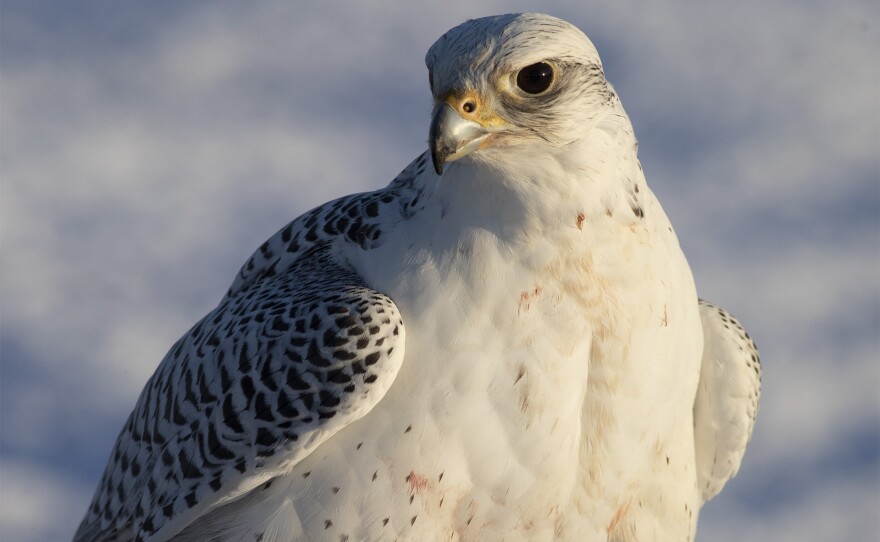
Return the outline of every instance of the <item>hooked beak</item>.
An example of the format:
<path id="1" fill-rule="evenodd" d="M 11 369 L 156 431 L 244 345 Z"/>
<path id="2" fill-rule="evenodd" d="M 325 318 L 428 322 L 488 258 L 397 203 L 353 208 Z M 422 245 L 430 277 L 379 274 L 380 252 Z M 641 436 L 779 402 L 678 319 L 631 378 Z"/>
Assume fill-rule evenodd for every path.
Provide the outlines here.
<path id="1" fill-rule="evenodd" d="M 429 144 L 434 168 L 437 174 L 441 175 L 446 162 L 456 160 L 478 149 L 485 139 L 490 135 L 490 131 L 477 122 L 465 119 L 447 102 L 439 102 L 433 112 L 429 133 Z"/>

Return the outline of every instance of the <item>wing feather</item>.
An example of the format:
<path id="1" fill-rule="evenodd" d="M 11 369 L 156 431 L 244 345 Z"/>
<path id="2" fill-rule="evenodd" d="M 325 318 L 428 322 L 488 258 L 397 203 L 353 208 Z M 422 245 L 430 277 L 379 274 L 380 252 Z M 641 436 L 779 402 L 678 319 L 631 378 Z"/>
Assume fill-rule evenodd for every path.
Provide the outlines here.
<path id="1" fill-rule="evenodd" d="M 370 410 L 387 391 L 403 359 L 404 325 L 391 299 L 364 286 L 358 276 L 336 264 L 327 244 L 318 244 L 285 274 L 257 282 L 256 286 L 226 300 L 198 324 L 171 351 L 147 385 L 118 443 L 94 500 L 93 513 L 84 522 L 75 540 L 151 539 L 166 539 L 211 509 L 241 497 L 258 486 L 287 471 L 323 441 Z"/>
<path id="2" fill-rule="evenodd" d="M 302 215 L 262 245 L 242 268 L 221 303 L 175 343 L 145 387 L 115 445 L 104 475 L 73 541 L 167 540 L 201 516 L 247 495 L 252 490 L 288 470 L 339 429 L 365 415 L 384 395 L 404 360 L 404 326 L 393 300 L 371 289 L 337 256 L 339 243 L 356 243 L 366 248 L 381 243 L 384 226 L 407 217 L 417 207 L 421 195 L 411 181 L 425 170 L 425 154 L 411 163 L 386 189 L 340 198 Z"/>
<path id="3" fill-rule="evenodd" d="M 736 475 L 751 437 L 759 404 L 761 389 L 761 368 L 758 352 L 753 341 L 738 321 L 721 308 L 700 299 L 700 312 L 704 335 L 704 348 L 699 385 L 694 407 L 696 457 L 699 486 L 704 503 L 718 494 L 729 479 Z"/>

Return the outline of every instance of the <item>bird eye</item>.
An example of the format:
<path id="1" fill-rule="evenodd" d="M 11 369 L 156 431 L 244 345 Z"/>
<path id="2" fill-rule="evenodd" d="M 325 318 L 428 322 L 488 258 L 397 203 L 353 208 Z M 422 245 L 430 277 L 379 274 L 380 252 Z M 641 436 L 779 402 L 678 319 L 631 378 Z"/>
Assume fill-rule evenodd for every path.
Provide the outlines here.
<path id="1" fill-rule="evenodd" d="M 516 78 L 516 83 L 519 88 L 525 92 L 531 94 L 539 94 L 549 88 L 554 78 L 553 69 L 548 63 L 540 62 L 527 66 L 519 71 Z"/>

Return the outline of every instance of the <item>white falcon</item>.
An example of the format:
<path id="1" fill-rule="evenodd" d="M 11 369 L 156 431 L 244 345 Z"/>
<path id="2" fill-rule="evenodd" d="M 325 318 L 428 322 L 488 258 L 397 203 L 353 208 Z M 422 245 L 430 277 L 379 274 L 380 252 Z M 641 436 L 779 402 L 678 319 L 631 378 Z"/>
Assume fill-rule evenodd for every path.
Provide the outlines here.
<path id="1" fill-rule="evenodd" d="M 692 541 L 700 508 L 737 472 L 753 426 L 760 390 L 760 370 L 755 346 L 731 315 L 697 299 L 691 272 L 665 214 L 644 180 L 632 127 L 589 39 L 571 24 L 545 15 L 513 14 L 470 20 L 444 34 L 426 56 L 434 104 L 428 148 L 384 189 L 333 200 L 299 217 L 263 244 L 244 265 L 222 302 L 176 342 L 146 385 L 119 438 L 75 541 L 518 541 Z"/>

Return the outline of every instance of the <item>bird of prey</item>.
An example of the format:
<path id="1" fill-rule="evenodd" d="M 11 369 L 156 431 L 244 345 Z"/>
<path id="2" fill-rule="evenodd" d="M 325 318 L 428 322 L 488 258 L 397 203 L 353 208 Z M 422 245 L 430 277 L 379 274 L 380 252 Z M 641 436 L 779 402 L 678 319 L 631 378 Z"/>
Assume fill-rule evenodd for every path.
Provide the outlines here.
<path id="1" fill-rule="evenodd" d="M 427 149 L 384 188 L 331 201 L 300 216 L 264 243 L 243 266 L 222 301 L 173 346 L 145 387 L 119 437 L 75 541 L 517 541 L 610 541 L 693 540 L 700 508 L 737 472 L 752 430 L 760 391 L 760 368 L 754 344 L 736 320 L 724 310 L 698 300 L 691 272 L 668 220 L 644 179 L 632 127 L 589 39 L 573 25 L 543 14 L 512 14 L 470 20 L 445 33 L 425 56 L 433 102 Z"/>

